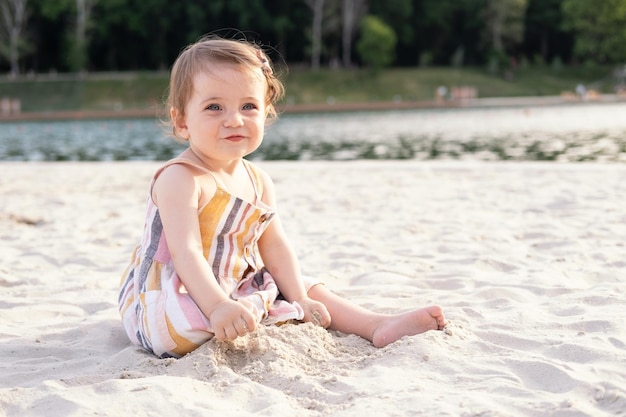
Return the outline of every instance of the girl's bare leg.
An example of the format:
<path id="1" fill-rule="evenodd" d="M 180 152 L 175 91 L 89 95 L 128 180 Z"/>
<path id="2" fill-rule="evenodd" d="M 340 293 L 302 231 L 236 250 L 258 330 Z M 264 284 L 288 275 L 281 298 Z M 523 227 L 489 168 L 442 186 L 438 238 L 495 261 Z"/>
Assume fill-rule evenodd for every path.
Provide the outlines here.
<path id="1" fill-rule="evenodd" d="M 377 347 L 383 347 L 405 336 L 411 336 L 431 330 L 442 330 L 446 324 L 445 318 L 441 307 L 436 305 L 397 314 L 383 314 L 372 312 L 345 299 L 331 292 L 323 285 L 316 285 L 308 291 L 309 297 L 324 304 L 330 313 L 332 320 L 330 328 L 345 333 L 358 335 L 370 341 Z"/>

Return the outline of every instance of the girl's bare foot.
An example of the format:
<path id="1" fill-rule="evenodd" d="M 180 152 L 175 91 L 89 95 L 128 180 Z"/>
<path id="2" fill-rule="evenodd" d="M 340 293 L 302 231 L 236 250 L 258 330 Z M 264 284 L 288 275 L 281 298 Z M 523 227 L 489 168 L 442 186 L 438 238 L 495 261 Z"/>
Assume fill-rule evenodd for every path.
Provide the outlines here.
<path id="1" fill-rule="evenodd" d="M 396 341 L 405 336 L 410 336 L 422 333 L 431 330 L 442 330 L 447 325 L 441 306 L 435 305 L 400 314 L 388 316 L 383 319 L 373 332 L 371 341 L 375 346 L 380 348 Z"/>

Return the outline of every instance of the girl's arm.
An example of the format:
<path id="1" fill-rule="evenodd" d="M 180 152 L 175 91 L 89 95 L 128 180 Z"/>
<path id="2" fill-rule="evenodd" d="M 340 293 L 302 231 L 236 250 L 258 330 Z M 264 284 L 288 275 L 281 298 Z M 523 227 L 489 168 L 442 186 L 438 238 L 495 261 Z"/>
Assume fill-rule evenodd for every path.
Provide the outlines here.
<path id="1" fill-rule="evenodd" d="M 209 318 L 216 337 L 220 340 L 227 339 L 231 340 L 256 328 L 256 321 L 251 312 L 241 304 L 229 298 L 220 287 L 204 257 L 199 227 L 198 210 L 201 192 L 215 192 L 216 188 L 205 187 L 202 191 L 198 184 L 198 174 L 194 174 L 190 168 L 175 164 L 165 169 L 156 179 L 152 193 L 153 199 L 158 207 L 168 245 L 176 271 L 189 294 L 205 316 Z"/>
<path id="2" fill-rule="evenodd" d="M 279 216 L 274 216 L 270 224 L 261 237 L 259 241 L 259 250 L 264 263 L 266 267 L 274 278 L 280 291 L 287 301 L 297 301 L 307 296 L 301 277 L 300 268 L 296 255 L 287 238 L 281 223 Z"/>
<path id="3" fill-rule="evenodd" d="M 331 318 L 324 305 L 309 298 L 301 278 L 300 267 L 295 252 L 289 242 L 279 217 L 275 215 L 259 240 L 259 250 L 265 266 L 273 277 L 281 293 L 287 301 L 298 301 L 305 311 L 305 321 L 311 321 L 324 327 L 329 327 Z M 263 202 L 275 208 L 275 192 L 273 184 L 268 175 L 264 174 L 264 183 Z"/>

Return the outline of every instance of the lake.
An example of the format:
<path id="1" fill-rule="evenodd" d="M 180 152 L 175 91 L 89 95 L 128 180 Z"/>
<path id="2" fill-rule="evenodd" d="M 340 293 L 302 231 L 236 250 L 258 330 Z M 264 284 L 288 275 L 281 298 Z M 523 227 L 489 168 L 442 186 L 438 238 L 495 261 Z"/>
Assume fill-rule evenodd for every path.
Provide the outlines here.
<path id="1" fill-rule="evenodd" d="M 286 114 L 267 129 L 264 144 L 249 158 L 270 160 L 285 159 L 295 160 L 410 159 L 535 160 L 626 162 L 626 103 L 577 103 L 563 105 L 531 107 L 468 108 L 301 114 Z M 185 148 L 173 140 L 153 118 L 127 120 L 96 120 L 28 122 L 0 122 L 0 161 L 53 161 L 68 160 L 91 161 L 126 160 L 167 160 Z"/>

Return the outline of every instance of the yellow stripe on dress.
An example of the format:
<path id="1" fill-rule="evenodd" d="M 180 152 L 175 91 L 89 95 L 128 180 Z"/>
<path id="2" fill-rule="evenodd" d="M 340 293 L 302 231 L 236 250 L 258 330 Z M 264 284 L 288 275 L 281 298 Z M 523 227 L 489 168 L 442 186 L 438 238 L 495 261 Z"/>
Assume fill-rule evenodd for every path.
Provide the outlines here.
<path id="1" fill-rule="evenodd" d="M 169 335 L 172 340 L 177 346 L 171 351 L 178 356 L 183 356 L 186 354 L 191 352 L 201 346 L 180 335 L 176 330 L 166 313 L 165 318 L 166 324 Z"/>
<path id="2" fill-rule="evenodd" d="M 164 265 L 159 262 L 153 261 L 147 274 L 146 291 L 161 290 L 161 272 Z"/>
<path id="3" fill-rule="evenodd" d="M 255 209 L 248 217 L 245 223 L 245 228 L 238 233 L 237 240 L 238 245 L 237 246 L 243 250 L 250 249 L 244 246 L 244 238 L 249 234 L 251 229 L 253 225 L 257 223 L 260 216 L 260 210 Z M 231 276 L 236 277 L 240 280 L 243 279 L 243 273 L 241 269 L 242 264 L 240 263 L 234 266 Z M 250 254 L 246 253 L 240 253 L 240 257 L 241 256 L 247 261 Z"/>
<path id="4" fill-rule="evenodd" d="M 139 246 L 135 247 L 131 255 L 130 261 L 128 265 L 124 271 L 123 271 L 120 282 L 120 287 L 122 287 L 129 278 L 130 271 L 138 266 L 141 261 L 137 256 L 137 252 L 139 248 Z"/>
<path id="5" fill-rule="evenodd" d="M 224 213 L 229 205 L 231 196 L 218 188 L 215 195 L 211 200 L 201 211 L 198 216 L 201 229 L 201 235 L 203 250 L 203 252 L 205 259 L 209 259 L 210 252 L 212 248 L 213 238 L 217 233 L 217 229 L 224 221 Z"/>

